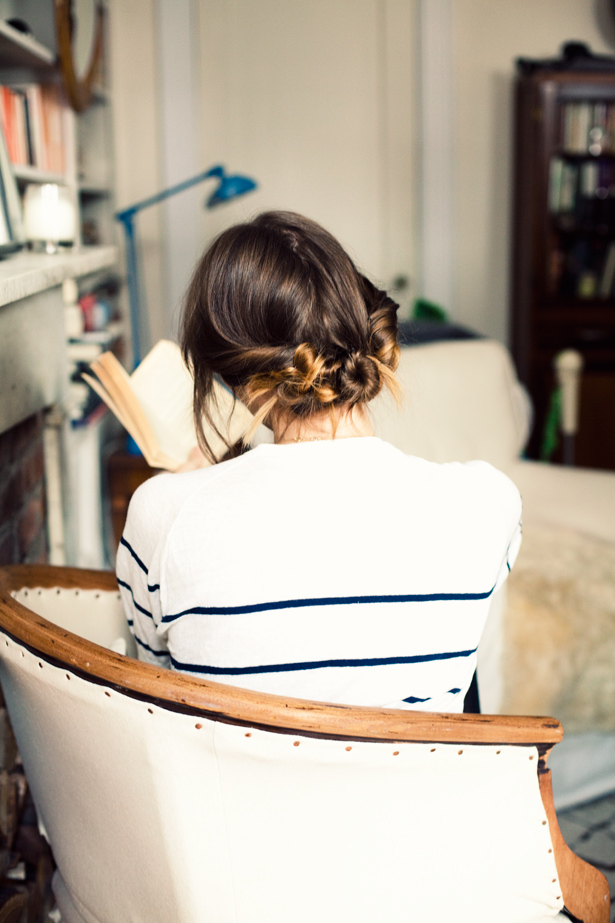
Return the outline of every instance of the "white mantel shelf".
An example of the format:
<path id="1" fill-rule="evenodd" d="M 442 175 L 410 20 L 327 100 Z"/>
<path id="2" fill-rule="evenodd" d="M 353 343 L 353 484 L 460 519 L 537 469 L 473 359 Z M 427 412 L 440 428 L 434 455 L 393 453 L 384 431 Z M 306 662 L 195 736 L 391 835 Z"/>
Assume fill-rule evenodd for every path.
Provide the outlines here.
<path id="1" fill-rule="evenodd" d="M 117 248 L 113 246 L 86 247 L 51 255 L 26 252 L 14 255 L 0 261 L 0 306 L 7 305 L 59 285 L 67 278 L 75 278 L 113 267 L 117 261 Z"/>
<path id="2" fill-rule="evenodd" d="M 83 277 L 115 267 L 117 263 L 117 248 L 112 246 L 98 246 L 50 255 L 24 252 L 0 261 L 0 433 L 12 427 L 30 415 L 53 405 L 64 406 L 68 387 L 68 367 L 63 299 L 60 285 L 65 279 Z"/>

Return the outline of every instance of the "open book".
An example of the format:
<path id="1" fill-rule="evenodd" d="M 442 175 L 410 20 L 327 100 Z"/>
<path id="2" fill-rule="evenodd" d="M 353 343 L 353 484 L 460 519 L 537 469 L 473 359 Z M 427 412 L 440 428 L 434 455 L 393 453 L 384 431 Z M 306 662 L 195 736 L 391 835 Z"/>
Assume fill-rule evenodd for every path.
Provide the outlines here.
<path id="1" fill-rule="evenodd" d="M 107 351 L 90 364 L 93 375 L 84 374 L 83 377 L 105 402 L 135 441 L 150 466 L 174 471 L 185 462 L 190 452 L 197 444 L 192 412 L 193 380 L 183 361 L 179 347 L 171 341 L 161 339 L 130 376 L 112 353 Z M 215 383 L 218 412 L 216 422 L 219 430 L 227 435 L 231 445 L 240 440 L 250 426 L 252 415 L 221 383 Z M 217 457 L 221 457 L 228 448 L 215 432 L 207 432 L 208 441 Z"/>

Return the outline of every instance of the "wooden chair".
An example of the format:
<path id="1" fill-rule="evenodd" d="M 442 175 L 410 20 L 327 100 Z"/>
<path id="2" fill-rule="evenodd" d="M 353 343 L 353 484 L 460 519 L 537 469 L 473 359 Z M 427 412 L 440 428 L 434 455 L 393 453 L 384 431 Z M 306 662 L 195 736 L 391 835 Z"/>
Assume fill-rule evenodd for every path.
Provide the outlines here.
<path id="1" fill-rule="evenodd" d="M 438 923 L 455 920 L 476 923 L 538 923 L 558 917 L 563 905 L 583 923 L 608 923 L 609 890 L 602 875 L 570 852 L 562 838 L 553 809 L 547 756 L 563 731 L 554 719 L 435 714 L 330 705 L 259 694 L 152 667 L 107 649 L 121 635 L 130 643 L 113 574 L 64 568 L 15 566 L 0 569 L 0 678 L 34 800 L 57 862 L 54 889 L 64 923 L 184 923 L 258 923 L 405 920 Z"/>

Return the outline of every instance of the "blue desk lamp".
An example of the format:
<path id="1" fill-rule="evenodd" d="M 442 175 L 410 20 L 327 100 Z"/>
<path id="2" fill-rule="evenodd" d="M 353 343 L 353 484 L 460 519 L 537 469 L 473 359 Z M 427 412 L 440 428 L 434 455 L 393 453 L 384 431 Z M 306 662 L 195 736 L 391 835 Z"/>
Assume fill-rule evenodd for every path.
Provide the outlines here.
<path id="1" fill-rule="evenodd" d="M 250 178 L 239 175 L 227 175 L 222 166 L 216 166 L 116 213 L 115 217 L 123 224 L 126 244 L 127 278 L 128 282 L 134 368 L 138 365 L 142 359 L 140 330 L 141 304 L 134 222 L 135 215 L 139 212 L 195 185 L 207 179 L 216 177 L 219 181 L 217 187 L 205 202 L 206 208 L 212 208 L 255 189 L 257 184 Z"/>

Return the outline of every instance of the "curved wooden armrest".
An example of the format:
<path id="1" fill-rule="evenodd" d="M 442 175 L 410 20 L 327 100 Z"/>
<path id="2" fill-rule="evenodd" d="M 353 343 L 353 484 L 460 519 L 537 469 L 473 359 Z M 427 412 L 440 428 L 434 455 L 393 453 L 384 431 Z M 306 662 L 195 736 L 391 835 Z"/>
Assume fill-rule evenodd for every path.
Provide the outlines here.
<path id="1" fill-rule="evenodd" d="M 65 666 L 85 677 L 114 687 L 129 694 L 136 694 L 167 708 L 201 714 L 220 720 L 291 733 L 326 735 L 342 739 L 411 741 L 463 743 L 494 743 L 538 746 L 543 754 L 563 737 L 561 725 L 553 718 L 433 713 L 392 709 L 349 706 L 275 696 L 200 679 L 147 664 L 116 654 L 59 627 L 21 604 L 10 595 L 12 591 L 33 587 L 117 591 L 115 576 L 110 572 L 43 566 L 16 565 L 0 569 L 0 627 L 40 656 Z"/>
<path id="2" fill-rule="evenodd" d="M 58 587 L 66 589 L 101 590 L 107 592 L 113 592 L 118 590 L 117 580 L 113 571 L 109 571 L 62 566 L 48 565 L 11 565 L 0 567 L 0 585 L 6 588 L 9 592 L 24 588 L 53 588 Z"/>
<path id="3" fill-rule="evenodd" d="M 583 923 L 609 923 L 610 915 L 610 895 L 607 879 L 601 872 L 575 854 L 566 843 L 559 827 L 554 806 L 550 769 L 539 774 L 540 793 L 547 817 L 559 879 L 566 908 Z"/>

